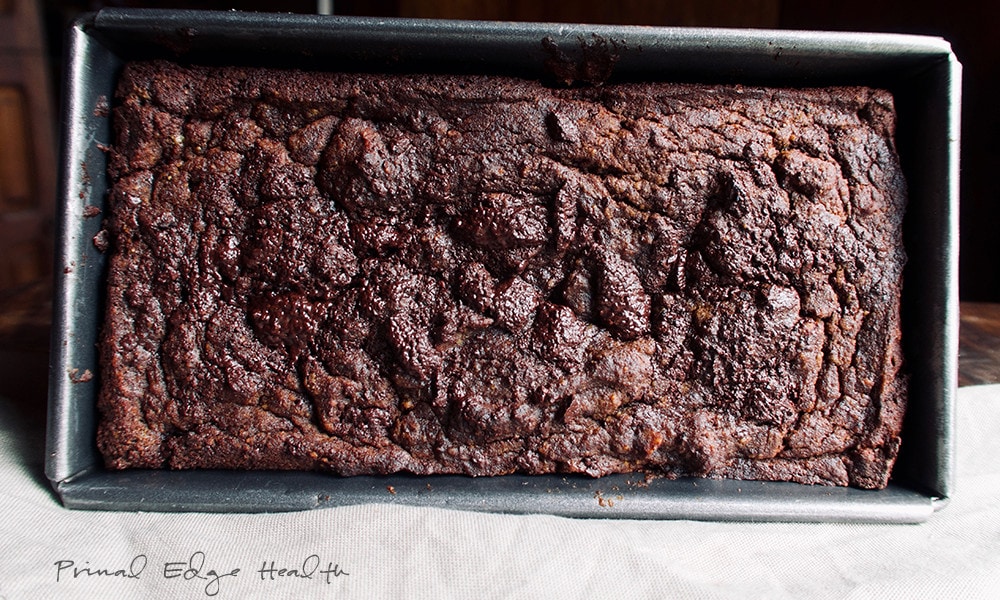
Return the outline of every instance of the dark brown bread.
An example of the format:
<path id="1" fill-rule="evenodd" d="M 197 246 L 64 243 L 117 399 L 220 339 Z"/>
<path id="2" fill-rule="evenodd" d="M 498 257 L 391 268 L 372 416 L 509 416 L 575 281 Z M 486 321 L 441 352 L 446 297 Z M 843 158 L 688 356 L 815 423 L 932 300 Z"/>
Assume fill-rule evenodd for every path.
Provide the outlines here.
<path id="1" fill-rule="evenodd" d="M 505 77 L 322 74 L 259 69 L 183 67 L 156 61 L 129 65 L 119 84 L 111 159 L 109 295 L 102 349 L 99 445 L 110 468 L 321 469 L 343 474 L 407 472 L 483 475 L 561 472 L 629 472 L 781 480 L 878 488 L 886 484 L 897 450 L 905 400 L 899 325 L 904 184 L 894 149 L 892 96 L 864 88 L 793 90 L 649 83 L 560 90 Z"/>

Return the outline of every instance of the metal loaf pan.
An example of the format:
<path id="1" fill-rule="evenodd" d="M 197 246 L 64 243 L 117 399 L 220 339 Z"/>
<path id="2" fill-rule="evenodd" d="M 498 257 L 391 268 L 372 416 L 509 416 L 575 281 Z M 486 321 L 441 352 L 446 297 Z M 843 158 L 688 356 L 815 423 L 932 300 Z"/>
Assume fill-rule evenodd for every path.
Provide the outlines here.
<path id="1" fill-rule="evenodd" d="M 265 512 L 376 502 L 388 502 L 489 511 L 592 517 L 810 521 L 921 522 L 946 503 L 952 481 L 952 413 L 957 373 L 957 196 L 960 66 L 945 40 L 917 36 L 748 30 L 687 29 L 523 23 L 401 20 L 248 13 L 110 9 L 82 17 L 69 32 L 61 174 L 61 207 L 50 392 L 46 474 L 66 507 L 84 509 L 172 511 Z M 556 54 L 573 61 L 596 49 L 617 55 L 611 79 L 692 81 L 797 86 L 858 84 L 883 86 L 895 92 L 899 114 L 898 143 L 911 193 L 904 229 L 909 257 L 904 293 L 904 335 L 912 389 L 901 454 L 891 486 L 881 491 L 745 481 L 655 479 L 647 483 L 639 476 L 509 476 L 493 478 L 388 476 L 345 478 L 306 472 L 140 471 L 105 471 L 95 445 L 95 397 L 100 382 L 96 342 L 103 315 L 104 258 L 92 243 L 102 224 L 85 206 L 104 208 L 106 156 L 101 147 L 110 141 L 108 106 L 121 65 L 132 59 L 163 57 L 192 62 L 229 63 L 360 71 L 505 73 L 537 78 L 549 77 L 546 64 Z"/>

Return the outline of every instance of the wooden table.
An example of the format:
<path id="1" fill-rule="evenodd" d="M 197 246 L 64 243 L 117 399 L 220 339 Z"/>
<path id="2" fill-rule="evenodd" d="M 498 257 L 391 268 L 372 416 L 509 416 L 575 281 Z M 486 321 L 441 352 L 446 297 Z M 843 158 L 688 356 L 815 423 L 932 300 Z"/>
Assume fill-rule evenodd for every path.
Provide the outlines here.
<path id="1" fill-rule="evenodd" d="M 980 384 L 1000 383 L 1000 303 L 973 303 L 969 302 L 960 304 L 959 386 Z"/>
<path id="2" fill-rule="evenodd" d="M 37 283 L 12 290 L 0 291 L 0 395 L 14 400 L 32 420 L 44 423 L 47 392 L 47 374 L 51 303 L 50 285 Z M 961 303 L 960 327 L 959 385 L 1000 383 L 1000 303 Z"/>

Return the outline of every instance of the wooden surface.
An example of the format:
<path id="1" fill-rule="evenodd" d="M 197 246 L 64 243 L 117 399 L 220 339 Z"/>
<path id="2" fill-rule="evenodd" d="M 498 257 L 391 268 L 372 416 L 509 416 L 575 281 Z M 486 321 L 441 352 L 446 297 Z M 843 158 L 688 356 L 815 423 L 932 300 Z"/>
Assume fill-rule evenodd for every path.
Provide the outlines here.
<path id="1" fill-rule="evenodd" d="M 992 303 L 975 303 L 967 302 L 961 304 L 960 317 L 959 386 L 992 383 L 1000 383 L 1000 304 Z"/>
<path id="2" fill-rule="evenodd" d="M 0 290 L 21 285 L 50 275 L 53 233 L 53 213 L 55 201 L 56 159 L 54 100 L 50 90 L 47 53 L 36 0 L 4 0 L 0 5 Z"/>
<path id="3" fill-rule="evenodd" d="M 576 0 L 572 2 L 541 2 L 537 0 L 499 0 L 488 2 L 481 0 L 397 0 L 392 14 L 404 17 L 559 22 L 582 22 L 620 24 L 775 28 L 779 26 L 781 0 L 674 0 L 669 2 L 645 0 Z M 334 1 L 335 9 L 342 12 L 339 3 Z"/>
<path id="4" fill-rule="evenodd" d="M 37 281 L 0 292 L 0 397 L 11 400 L 26 426 L 44 430 L 47 405 L 49 336 L 52 310 L 51 287 L 46 281 Z"/>

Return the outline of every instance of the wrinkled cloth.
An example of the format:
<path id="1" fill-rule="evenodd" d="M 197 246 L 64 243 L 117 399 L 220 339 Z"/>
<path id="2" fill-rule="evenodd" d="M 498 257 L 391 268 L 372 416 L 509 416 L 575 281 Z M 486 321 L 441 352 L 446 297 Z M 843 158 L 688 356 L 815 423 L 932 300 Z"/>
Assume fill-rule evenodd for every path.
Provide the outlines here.
<path id="1" fill-rule="evenodd" d="M 0 588 L 0 599 L 69 598 L 363 598 L 583 598 L 587 597 L 744 599 L 749 598 L 994 598 L 1000 584 L 1000 385 L 961 388 L 956 403 L 957 473 L 951 503 L 920 525 L 889 525 L 600 520 L 581 520 L 542 515 L 485 514 L 390 504 L 342 507 L 283 514 L 182 514 L 70 511 L 60 505 L 43 476 L 43 432 L 23 427 L 8 403 L 0 400 Z"/>

